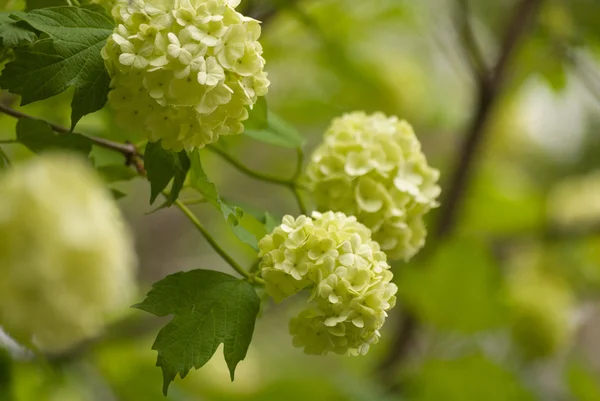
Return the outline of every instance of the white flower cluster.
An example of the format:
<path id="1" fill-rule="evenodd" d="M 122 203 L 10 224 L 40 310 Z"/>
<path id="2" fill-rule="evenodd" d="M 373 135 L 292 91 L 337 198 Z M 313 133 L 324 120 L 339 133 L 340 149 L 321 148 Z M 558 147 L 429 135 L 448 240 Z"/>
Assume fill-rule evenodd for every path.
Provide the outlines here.
<path id="1" fill-rule="evenodd" d="M 411 126 L 395 117 L 387 117 L 380 113 L 368 115 L 362 112 L 355 112 L 335 119 L 324 136 L 324 141 L 315 151 L 307 168 L 307 177 L 319 210 L 333 210 L 356 216 L 358 220 L 372 230 L 373 236 L 390 259 L 409 259 L 417 253 L 425 243 L 426 233 L 423 217 L 430 209 L 436 207 L 440 189 L 437 183 L 440 173 L 429 166 Z"/>
<path id="2" fill-rule="evenodd" d="M 261 276 L 266 281 L 266 292 L 279 302 L 305 288 L 312 289 L 308 308 L 290 321 L 290 328 L 294 345 L 304 348 L 305 353 L 323 355 L 329 352 L 352 355 L 366 354 L 370 346 L 379 340 L 379 330 L 384 323 L 387 313 L 395 304 L 397 287 L 391 281 L 393 276 L 384 254 L 377 243 L 372 240 L 370 230 L 358 222 L 355 217 L 348 217 L 342 213 L 327 212 L 323 214 L 314 212 L 311 219 L 303 215 L 295 219 L 291 216 L 285 216 L 281 225 L 259 242 L 261 262 L 260 266 Z"/>
<path id="3" fill-rule="evenodd" d="M 76 156 L 61 154 L 48 154 L 14 167 L 0 177 L 0 287 L 0 324 L 13 338 L 32 343 L 44 350 L 61 351 L 88 337 L 98 334 L 112 315 L 127 308 L 135 289 L 134 272 L 136 260 L 130 235 L 112 198 L 92 169 Z"/>
<path id="4" fill-rule="evenodd" d="M 218 140 L 219 136 L 239 134 L 244 130 L 242 122 L 248 118 L 248 107 L 254 106 L 258 96 L 266 95 L 269 84 L 264 68 L 265 62 L 262 56 L 262 47 L 258 41 L 261 31 L 259 22 L 234 11 L 240 0 L 120 0 L 112 11 L 118 25 L 102 52 L 114 89 L 109 94 L 109 101 L 116 111 L 119 123 L 134 129 L 142 129 L 151 141 L 161 140 L 165 148 L 177 150 L 199 148 Z"/>

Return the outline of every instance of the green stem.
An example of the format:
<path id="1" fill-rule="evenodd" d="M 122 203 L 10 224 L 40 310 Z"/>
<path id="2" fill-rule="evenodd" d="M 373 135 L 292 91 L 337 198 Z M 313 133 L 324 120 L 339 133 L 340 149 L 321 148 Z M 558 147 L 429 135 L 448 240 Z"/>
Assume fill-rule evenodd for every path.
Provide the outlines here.
<path id="1" fill-rule="evenodd" d="M 201 199 L 183 200 L 182 199 L 182 203 L 188 206 L 193 205 L 203 204 L 208 202 L 208 200 L 203 198 Z"/>
<path id="2" fill-rule="evenodd" d="M 174 203 L 184 214 L 196 228 L 216 252 L 238 273 L 250 282 L 256 282 L 263 283 L 262 279 L 253 276 L 242 267 L 221 247 L 193 213 L 182 201 L 177 200 Z"/>
<path id="3" fill-rule="evenodd" d="M 302 214 L 306 215 L 308 214 L 308 210 L 300 192 L 301 187 L 298 185 L 298 181 L 302 173 L 303 166 L 304 162 L 304 153 L 302 148 L 300 147 L 296 148 L 297 154 L 297 159 L 296 170 L 293 177 L 293 185 L 291 189 L 297 202 L 299 207 Z"/>
<path id="4" fill-rule="evenodd" d="M 207 148 L 216 153 L 230 164 L 239 171 L 245 174 L 258 180 L 275 184 L 285 186 L 291 186 L 295 184 L 293 179 L 285 179 L 273 176 L 260 172 L 251 169 L 244 165 L 227 153 L 215 146 L 208 146 Z"/>
<path id="5" fill-rule="evenodd" d="M 292 180 L 297 184 L 297 182 L 301 175 L 304 162 L 304 153 L 302 148 L 298 147 L 296 150 L 297 154 L 297 159 L 296 170 Z"/>
<path id="6" fill-rule="evenodd" d="M 298 183 L 299 176 L 301 176 L 304 158 L 304 154 L 302 148 L 297 148 L 297 163 L 294 175 L 291 179 L 284 179 L 253 170 L 240 162 L 227 153 L 215 146 L 208 146 L 209 149 L 217 154 L 239 171 L 249 176 L 258 180 L 270 183 L 287 187 L 291 190 L 298 204 L 300 210 L 302 214 L 307 214 L 307 208 L 301 196 L 300 191 L 302 189 L 306 189 Z"/>
<path id="7" fill-rule="evenodd" d="M 300 191 L 298 187 L 292 187 L 292 191 L 295 198 L 298 204 L 300 210 L 302 214 L 306 215 L 308 214 L 308 210 L 304 201 L 301 195 Z"/>
<path id="8" fill-rule="evenodd" d="M 16 140 L 12 139 L 10 140 L 0 140 L 0 144 L 14 144 L 19 143 Z"/>

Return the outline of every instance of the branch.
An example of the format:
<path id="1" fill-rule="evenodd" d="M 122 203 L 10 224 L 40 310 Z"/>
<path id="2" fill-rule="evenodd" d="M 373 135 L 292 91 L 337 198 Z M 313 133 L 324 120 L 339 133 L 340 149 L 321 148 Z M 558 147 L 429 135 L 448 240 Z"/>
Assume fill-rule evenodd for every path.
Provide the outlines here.
<path id="1" fill-rule="evenodd" d="M 480 79 L 477 89 L 477 96 L 478 102 L 477 109 L 466 131 L 464 141 L 459 154 L 458 164 L 445 193 L 445 199 L 442 200 L 440 210 L 440 219 L 434 231 L 434 236 L 438 238 L 444 238 L 452 232 L 456 224 L 456 220 L 470 177 L 470 171 L 478 149 L 484 137 L 490 116 L 499 98 L 507 72 L 508 63 L 516 47 L 523 37 L 530 22 L 533 18 L 542 0 L 522 0 L 515 8 L 504 37 L 498 59 L 489 77 Z"/>
<path id="2" fill-rule="evenodd" d="M 475 78 L 479 80 L 488 79 L 487 75 L 489 70 L 477 41 L 469 18 L 470 14 L 469 0 L 457 0 L 456 13 L 456 24 L 464 47 L 467 53 L 468 61 L 472 68 Z"/>
<path id="3" fill-rule="evenodd" d="M 212 151 L 218 155 L 226 161 L 233 167 L 242 173 L 247 175 L 258 180 L 278 185 L 289 187 L 293 187 L 295 183 L 294 184 L 294 179 L 284 179 L 260 172 L 253 170 L 237 160 L 226 152 L 215 146 L 210 145 L 206 148 Z"/>
<path id="4" fill-rule="evenodd" d="M 214 240 L 210 234 L 191 211 L 187 207 L 183 201 L 176 200 L 175 204 L 198 230 L 217 253 L 236 271 L 245 278 L 252 282 L 262 282 L 261 279 L 253 276 L 244 270 L 236 261 L 231 258 L 223 248 Z M 145 176 L 146 172 L 143 165 L 143 158 L 138 152 L 136 148 L 133 144 L 124 144 L 111 141 L 103 138 L 91 136 L 87 136 L 77 133 L 72 134 L 84 136 L 91 140 L 94 144 L 110 150 L 118 152 L 124 155 L 128 165 L 134 164 L 139 175 Z M 22 118 L 34 120 L 39 120 L 34 117 L 13 109 L 0 103 L 0 111 L 15 118 Z M 214 147 L 210 147 L 224 157 L 238 168 L 243 168 L 248 175 L 253 171 L 248 169 L 223 152 Z M 68 128 L 42 120 L 50 126 L 53 131 L 63 134 L 69 134 L 70 130 Z M 277 180 L 282 182 L 294 191 L 297 190 L 295 181 L 291 180 Z M 276 180 L 274 177 L 269 180 Z M 266 175 L 261 178 L 265 179 Z M 255 173 L 260 177 L 259 173 Z"/>
<path id="5" fill-rule="evenodd" d="M 253 170 L 216 146 L 210 145 L 207 148 L 219 155 L 233 167 L 242 173 L 260 181 L 283 186 L 291 190 L 298 204 L 298 206 L 302 214 L 307 214 L 307 208 L 300 192 L 301 189 L 307 189 L 298 183 L 302 170 L 304 158 L 304 154 L 301 148 L 297 148 L 297 165 L 293 177 L 290 179 L 284 179 Z"/>
<path id="6" fill-rule="evenodd" d="M 121 153 L 125 157 L 127 165 L 133 165 L 138 173 L 141 175 L 145 175 L 145 170 L 143 165 L 142 158 L 133 144 L 124 144 L 112 141 L 99 137 L 84 135 L 79 133 L 71 132 L 68 128 L 43 120 L 41 120 L 48 124 L 54 132 L 65 134 L 71 134 L 80 135 L 86 137 L 94 144 L 101 147 Z M 24 113 L 16 110 L 4 104 L 0 103 L 0 112 L 18 119 L 40 120 L 33 116 Z"/>
<path id="7" fill-rule="evenodd" d="M 488 121 L 501 93 L 507 72 L 508 63 L 515 49 L 525 34 L 528 26 L 533 19 L 542 0 L 521 0 L 514 9 L 503 38 L 498 58 L 492 70 L 478 78 L 477 95 L 478 103 L 477 108 L 464 134 L 465 139 L 459 152 L 458 163 L 447 188 L 444 192 L 445 196 L 441 203 L 439 218 L 432 234 L 434 240 L 440 240 L 450 236 L 456 227 L 457 217 L 460 210 L 469 181 L 476 154 L 485 136 Z M 404 315 L 401 322 L 401 329 L 387 356 L 380 365 L 378 370 L 380 375 L 390 381 L 393 376 L 393 369 L 399 361 L 406 357 L 418 330 L 418 319 L 410 313 Z"/>

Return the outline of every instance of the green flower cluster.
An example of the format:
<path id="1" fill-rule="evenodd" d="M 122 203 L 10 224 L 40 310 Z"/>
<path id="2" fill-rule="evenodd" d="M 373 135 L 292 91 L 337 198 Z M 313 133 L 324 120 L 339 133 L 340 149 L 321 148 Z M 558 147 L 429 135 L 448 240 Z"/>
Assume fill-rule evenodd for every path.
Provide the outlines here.
<path id="1" fill-rule="evenodd" d="M 248 107 L 254 106 L 258 96 L 266 95 L 269 84 L 264 68 L 265 62 L 258 39 L 261 33 L 260 22 L 234 11 L 240 0 L 132 0 L 118 2 L 112 12 L 118 24 L 102 52 L 114 89 L 109 94 L 109 102 L 116 111 L 118 122 L 132 129 L 142 129 L 151 141 L 161 140 L 165 148 L 176 150 L 199 148 L 218 140 L 219 136 L 239 134 L 243 131 L 243 121 L 248 118 Z"/>
<path id="2" fill-rule="evenodd" d="M 112 315 L 127 308 L 135 289 L 134 272 L 136 261 L 131 237 L 110 194 L 86 162 L 69 154 L 48 154 L 12 168 L 0 177 L 0 281 L 0 324 L 10 335 L 24 343 L 32 343 L 44 350 L 57 351 L 65 349 L 84 339 L 98 334 Z"/>
<path id="3" fill-rule="evenodd" d="M 512 318 L 511 333 L 513 340 L 524 357 L 531 359 L 548 357 L 567 346 L 572 339 L 576 322 L 572 318 L 575 305 L 572 292 L 565 282 L 544 271 L 539 267 L 535 265 L 537 257 L 533 259 L 528 258 L 530 264 L 517 266 L 508 278 L 507 287 L 507 296 Z"/>
<path id="4" fill-rule="evenodd" d="M 312 190 L 319 210 L 333 210 L 356 216 L 359 221 L 371 229 L 373 236 L 390 259 L 409 259 L 416 254 L 425 243 L 426 233 L 423 217 L 430 209 L 437 206 L 436 200 L 440 193 L 440 188 L 437 184 L 439 172 L 429 166 L 411 126 L 395 117 L 387 117 L 380 113 L 368 115 L 362 112 L 355 112 L 335 119 L 324 136 L 324 141 L 315 151 L 307 168 L 307 179 Z"/>
<path id="5" fill-rule="evenodd" d="M 366 354 L 370 346 L 379 340 L 379 330 L 384 323 L 387 313 L 395 304 L 396 285 L 391 283 L 392 275 L 384 253 L 376 242 L 372 240 L 370 230 L 355 219 L 342 213 L 327 212 L 323 214 L 314 211 L 312 218 L 303 215 L 295 219 L 291 216 L 285 216 L 281 225 L 259 242 L 261 262 L 260 267 L 261 276 L 265 280 L 267 293 L 279 302 L 305 288 L 312 289 L 308 308 L 290 321 L 290 329 L 294 346 L 303 348 L 307 354 L 325 355 L 329 352 L 352 355 Z"/>

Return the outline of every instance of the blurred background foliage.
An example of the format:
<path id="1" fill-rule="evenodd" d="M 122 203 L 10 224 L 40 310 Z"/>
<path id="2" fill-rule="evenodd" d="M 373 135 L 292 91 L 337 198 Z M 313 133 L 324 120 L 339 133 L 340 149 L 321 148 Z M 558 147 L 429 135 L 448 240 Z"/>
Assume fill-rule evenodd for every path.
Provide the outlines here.
<path id="1" fill-rule="evenodd" d="M 388 400 L 440 401 L 511 400 L 600 401 L 600 169 L 600 0 L 302 0 L 243 0 L 240 8 L 263 20 L 263 42 L 271 86 L 268 105 L 297 127 L 309 140 L 305 150 L 310 153 L 332 118 L 352 110 L 379 111 L 400 116 L 414 125 L 430 163 L 441 170 L 445 194 L 452 184 L 457 163 L 469 159 L 466 184 L 453 208 L 454 222 L 444 235 L 435 235 L 444 206 L 431 216 L 429 244 L 413 262 L 394 265 L 400 300 L 383 330 L 382 341 L 365 357 L 308 357 L 292 347 L 286 324 L 299 304 L 265 305 L 247 359 L 240 363 L 234 384 L 230 382 L 220 353 L 205 367 L 174 383 L 167 400 L 361 401 Z M 111 328 L 104 337 L 64 355 L 50 357 L 48 366 L 28 361 L 13 346 L 10 353 L 0 352 L 0 401 L 163 401 L 152 343 L 160 323 L 132 310 L 130 319 Z M 227 268 L 177 213 L 167 210 L 148 215 L 148 184 L 141 179 L 127 184 L 111 184 L 128 195 L 119 201 L 136 233 L 140 259 L 140 298 L 152 283 L 171 272 L 196 268 L 221 269 Z M 268 210 L 277 215 L 298 212 L 286 190 L 251 180 L 207 152 L 205 166 L 225 197 L 249 209 Z M 226 141 L 228 149 L 253 168 L 292 174 L 292 154 L 242 137 Z M 254 252 L 238 243 L 213 210 L 201 205 L 193 209 L 237 258 L 251 264 Z M 122 141 L 138 141 L 116 127 L 109 109 L 83 119 L 77 130 Z M 22 111 L 63 124 L 69 123 L 69 93 L 24 107 Z M 490 93 L 485 90 L 508 41 L 515 39 L 500 80 Z M 469 152 L 463 143 L 488 97 L 493 98 L 476 133 L 479 143 Z M 93 156 L 97 166 L 122 162 L 121 157 L 95 148 Z M 13 162 L 32 156 L 18 144 L 2 146 Z M 0 115 L 0 139 L 13 138 L 15 121 Z M 16 106 L 19 100 L 3 92 L 1 102 Z M 519 7 L 532 4 L 527 20 Z M 18 0 L 5 5 L 18 8 Z"/>

